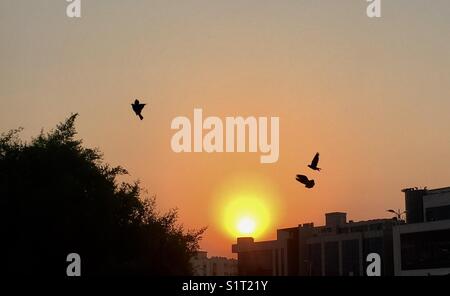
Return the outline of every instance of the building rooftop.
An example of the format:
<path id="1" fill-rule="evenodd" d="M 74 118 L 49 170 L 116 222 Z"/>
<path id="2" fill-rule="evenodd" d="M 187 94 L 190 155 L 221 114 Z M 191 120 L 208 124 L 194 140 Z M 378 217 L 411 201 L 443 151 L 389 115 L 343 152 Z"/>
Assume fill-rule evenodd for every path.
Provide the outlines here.
<path id="1" fill-rule="evenodd" d="M 428 196 L 430 194 L 439 194 L 446 193 L 450 192 L 450 187 L 445 187 L 444 188 L 440 188 L 428 190 L 427 191 Z"/>

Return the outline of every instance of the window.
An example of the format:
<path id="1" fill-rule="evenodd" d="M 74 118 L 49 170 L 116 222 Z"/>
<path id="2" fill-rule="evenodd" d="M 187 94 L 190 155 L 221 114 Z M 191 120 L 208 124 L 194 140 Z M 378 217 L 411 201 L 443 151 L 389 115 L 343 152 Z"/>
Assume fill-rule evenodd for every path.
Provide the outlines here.
<path id="1" fill-rule="evenodd" d="M 434 221 L 445 220 L 450 219 L 450 205 L 446 205 L 448 206 L 433 207 L 429 208 L 426 209 L 426 220 L 429 221 Z"/>
<path id="2" fill-rule="evenodd" d="M 450 229 L 444 229 L 446 230 L 441 230 L 421 232 L 402 234 L 400 238 L 401 240 L 401 252 L 402 260 L 401 264 L 403 270 L 425 269 L 438 268 L 446 268 L 450 267 Z"/>
<path id="3" fill-rule="evenodd" d="M 328 276 L 335 276 L 339 275 L 339 253 L 338 242 L 326 242 L 325 245 L 325 275 Z"/>

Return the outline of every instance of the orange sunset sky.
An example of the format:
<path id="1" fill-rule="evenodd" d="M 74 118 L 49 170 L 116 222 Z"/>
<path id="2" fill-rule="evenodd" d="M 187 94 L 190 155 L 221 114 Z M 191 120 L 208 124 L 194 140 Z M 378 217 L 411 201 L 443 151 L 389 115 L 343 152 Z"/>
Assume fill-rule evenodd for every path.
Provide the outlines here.
<path id="1" fill-rule="evenodd" d="M 0 0 L 0 133 L 22 125 L 24 140 L 51 128 L 74 112 L 79 112 L 78 131 L 86 146 L 101 148 L 106 162 L 126 167 L 130 173 L 129 180 L 139 179 L 150 195 L 156 194 L 158 207 L 163 211 L 176 207 L 186 228 L 209 227 L 200 246 L 211 255 L 231 256 L 231 246 L 236 237 L 228 229 L 235 226 L 228 216 L 237 212 L 240 205 L 250 203 L 264 218 L 264 223 L 255 226 L 258 240 L 275 238 L 277 228 L 294 226 L 307 222 L 324 224 L 324 212 L 345 211 L 352 220 L 388 217 L 387 208 L 404 208 L 401 188 L 418 186 L 439 187 L 450 186 L 450 2 L 446 0 L 410 0 L 382 1 L 382 18 L 373 20 L 366 16 L 366 0 L 209 1 L 205 0 L 161 1 L 130 1 L 108 0 L 82 1 L 82 18 L 70 20 L 65 13 L 67 2 L 51 0 L 34 1 L 16 0 Z M 178 116 L 192 117 L 194 108 L 202 108 L 205 116 L 280 116 L 280 156 L 277 163 L 260 164 L 260 153 L 174 153 L 169 145 L 174 132 L 170 127 L 172 119 Z M 130 104 L 136 97 L 147 104 L 142 122 L 132 114 Z M 306 173 L 316 180 L 316 187 L 309 191 L 294 180 L 297 173 Z M 321 154 L 322 173 L 311 172 L 306 166 L 318 150 Z"/>

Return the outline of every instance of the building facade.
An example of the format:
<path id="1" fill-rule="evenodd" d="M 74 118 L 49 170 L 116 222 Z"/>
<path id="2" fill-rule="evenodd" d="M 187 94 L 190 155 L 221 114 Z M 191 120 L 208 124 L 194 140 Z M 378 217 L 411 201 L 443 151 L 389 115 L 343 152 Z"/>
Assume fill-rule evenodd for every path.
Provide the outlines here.
<path id="1" fill-rule="evenodd" d="M 371 253 L 378 253 L 383 259 L 381 263 L 381 275 L 394 275 L 392 244 L 393 227 L 404 222 L 393 219 L 381 219 L 357 222 L 351 221 L 347 222 L 346 213 L 335 212 L 326 214 L 326 222 L 324 226 L 315 227 L 313 223 L 304 224 L 294 228 L 278 229 L 277 234 L 277 239 L 273 241 L 256 242 L 251 238 L 239 238 L 236 244 L 232 246 L 232 251 L 238 254 L 238 267 L 239 275 L 280 275 L 292 276 L 296 275 L 307 276 L 360 276 L 365 274 L 366 266 L 365 258 Z"/>
<path id="2" fill-rule="evenodd" d="M 300 224 L 296 227 L 277 230 L 277 240 L 256 242 L 251 238 L 238 238 L 237 243 L 231 247 L 233 252 L 238 254 L 238 275 L 311 276 L 361 276 L 366 275 L 367 266 L 371 263 L 366 261 L 367 256 L 372 253 L 380 254 L 381 261 L 381 276 L 406 275 L 425 275 L 450 274 L 450 187 L 432 190 L 424 189 L 410 189 L 402 190 L 405 194 L 406 221 L 395 219 L 377 219 L 366 221 L 347 221 L 347 214 L 342 212 L 326 213 L 325 218 L 325 225 L 316 227 L 313 223 Z"/>
<path id="3" fill-rule="evenodd" d="M 224 257 L 208 257 L 207 252 L 203 251 L 198 251 L 191 259 L 191 264 L 194 272 L 193 273 L 194 276 L 234 276 L 238 275 L 237 260 Z"/>
<path id="4" fill-rule="evenodd" d="M 450 275 L 450 187 L 432 190 L 411 188 L 404 190 L 408 224 L 396 227 L 394 230 L 394 252 L 395 274 L 400 276 L 405 275 L 419 276 L 430 275 Z"/>

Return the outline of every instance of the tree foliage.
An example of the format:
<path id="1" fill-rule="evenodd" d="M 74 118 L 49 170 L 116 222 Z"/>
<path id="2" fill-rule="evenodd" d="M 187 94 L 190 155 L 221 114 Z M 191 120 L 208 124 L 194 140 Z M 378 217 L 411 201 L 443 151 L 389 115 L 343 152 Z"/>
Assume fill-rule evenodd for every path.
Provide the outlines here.
<path id="1" fill-rule="evenodd" d="M 111 167 L 103 161 L 100 151 L 83 147 L 82 141 L 76 139 L 75 114 L 48 133 L 43 132 L 28 143 L 20 141 L 19 135 L 21 129 L 14 130 L 0 136 L 0 215 L 2 219 L 2 262 L 11 274 L 65 275 L 67 263 L 66 256 L 70 253 L 78 253 L 81 257 L 82 275 L 189 275 L 192 271 L 188 260 L 198 248 L 198 243 L 204 230 L 186 231 L 177 222 L 177 210 L 172 210 L 164 214 L 157 213 L 155 198 L 143 198 L 142 189 L 138 182 L 130 184 L 117 181 L 119 176 L 128 173 L 121 167 Z"/>

